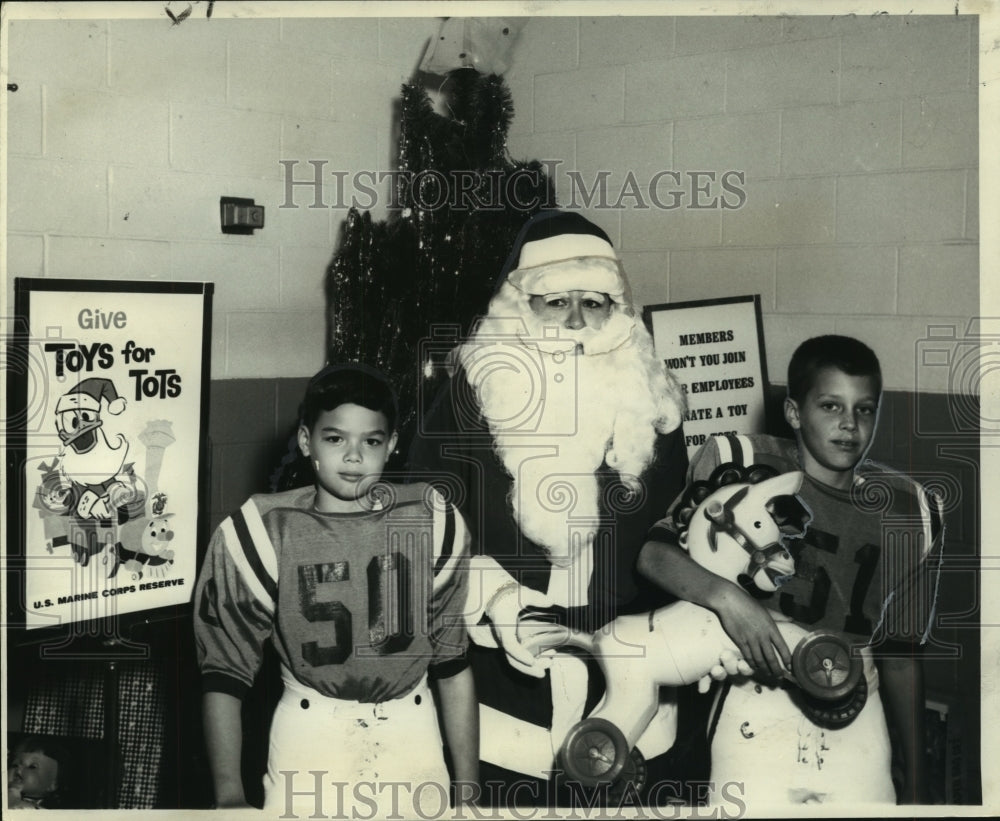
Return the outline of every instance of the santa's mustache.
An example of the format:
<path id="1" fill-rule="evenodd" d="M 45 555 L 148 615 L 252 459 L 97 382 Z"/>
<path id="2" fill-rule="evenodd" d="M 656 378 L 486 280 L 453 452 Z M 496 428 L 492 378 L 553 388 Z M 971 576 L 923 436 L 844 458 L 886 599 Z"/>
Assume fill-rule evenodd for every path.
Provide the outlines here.
<path id="1" fill-rule="evenodd" d="M 559 328 L 559 338 L 571 341 L 576 344 L 576 349 L 580 352 L 586 353 L 589 345 L 591 345 L 601 332 L 589 326 L 578 329 Z"/>
<path id="2" fill-rule="evenodd" d="M 618 349 L 629 341 L 635 323 L 633 317 L 615 310 L 600 327 L 585 326 L 577 329 L 551 324 L 534 315 L 528 315 L 522 318 L 524 331 L 517 335 L 525 345 L 550 354 L 559 353 L 589 356 L 608 352 Z"/>

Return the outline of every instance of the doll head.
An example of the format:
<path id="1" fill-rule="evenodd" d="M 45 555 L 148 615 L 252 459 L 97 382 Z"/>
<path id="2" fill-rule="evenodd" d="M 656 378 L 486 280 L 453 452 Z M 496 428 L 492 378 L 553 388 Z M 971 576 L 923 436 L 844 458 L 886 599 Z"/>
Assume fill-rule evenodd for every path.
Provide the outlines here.
<path id="1" fill-rule="evenodd" d="M 38 736 L 28 736 L 20 741 L 10 752 L 8 763 L 8 804 L 10 808 L 27 807 L 51 807 L 58 803 L 63 772 L 67 757 L 64 749 L 57 742 Z"/>

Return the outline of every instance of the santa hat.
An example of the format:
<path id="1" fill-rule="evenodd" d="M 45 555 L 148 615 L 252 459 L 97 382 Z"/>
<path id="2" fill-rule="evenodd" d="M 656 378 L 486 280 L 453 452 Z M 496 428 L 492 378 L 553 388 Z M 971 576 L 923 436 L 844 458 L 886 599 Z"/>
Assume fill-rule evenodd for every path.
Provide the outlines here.
<path id="1" fill-rule="evenodd" d="M 119 397 L 112 381 L 104 378 L 89 378 L 82 381 L 75 387 L 62 396 L 57 403 L 56 412 L 61 413 L 65 411 L 79 408 L 99 412 L 102 398 L 108 403 L 107 412 L 112 415 L 117 415 L 123 412 L 126 406 L 125 400 Z"/>
<path id="2" fill-rule="evenodd" d="M 629 288 L 613 246 L 605 232 L 578 213 L 557 211 L 541 211 L 523 226 L 505 267 L 501 282 L 506 281 L 524 293 L 539 295 L 575 290 L 595 291 L 608 294 L 613 301 L 628 306 L 632 305 Z"/>

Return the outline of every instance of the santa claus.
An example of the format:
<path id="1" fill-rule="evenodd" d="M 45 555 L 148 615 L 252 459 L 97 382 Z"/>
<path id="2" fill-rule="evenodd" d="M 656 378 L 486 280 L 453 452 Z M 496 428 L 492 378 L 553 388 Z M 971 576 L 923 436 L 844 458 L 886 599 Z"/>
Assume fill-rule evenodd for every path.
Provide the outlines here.
<path id="1" fill-rule="evenodd" d="M 577 213 L 550 211 L 535 215 L 521 230 L 485 316 L 453 357 L 456 372 L 421 423 L 410 454 L 412 470 L 444 488 L 459 506 L 476 539 L 468 611 L 474 644 L 470 651 L 480 707 L 482 804 L 498 805 L 564 803 L 573 797 L 560 783 L 554 757 L 570 727 L 597 704 L 604 686 L 592 663 L 566 652 L 535 658 L 520 642 L 531 624 L 561 623 L 589 633 L 621 613 L 646 607 L 634 565 L 648 528 L 682 489 L 687 459 L 679 428 L 684 409 L 683 392 L 654 353 L 651 336 L 635 314 L 627 280 L 607 234 Z M 673 745 L 676 727 L 674 703 L 667 700 L 637 747 L 652 760 Z"/>

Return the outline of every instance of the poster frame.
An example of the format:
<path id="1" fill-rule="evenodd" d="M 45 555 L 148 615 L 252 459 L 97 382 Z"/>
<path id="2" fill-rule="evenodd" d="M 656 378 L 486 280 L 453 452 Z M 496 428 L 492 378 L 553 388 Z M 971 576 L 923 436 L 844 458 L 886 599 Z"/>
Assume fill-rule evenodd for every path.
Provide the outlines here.
<path id="1" fill-rule="evenodd" d="M 764 433 L 768 431 L 771 421 L 769 417 L 769 402 L 770 384 L 768 380 L 766 352 L 765 348 L 760 294 L 744 295 L 665 303 L 643 306 L 642 319 L 648 331 L 653 338 L 655 355 L 660 358 L 654 331 L 654 318 L 658 313 L 675 312 L 724 305 L 728 306 L 744 304 L 752 314 L 752 320 L 755 324 L 758 350 L 758 360 L 760 364 L 756 392 L 759 396 L 762 417 L 762 428 L 753 433 Z"/>
<path id="2" fill-rule="evenodd" d="M 213 282 L 193 281 L 82 280 L 62 278 L 14 278 L 15 315 L 10 336 L 5 341 L 7 365 L 7 403 L 5 421 L 8 518 L 4 568 L 6 579 L 5 633 L 8 646 L 37 644 L 46 645 L 45 654 L 52 656 L 85 654 L 89 659 L 147 656 L 151 648 L 143 641 L 133 641 L 145 628 L 156 627 L 190 615 L 190 600 L 97 617 L 66 620 L 56 626 L 28 628 L 26 595 L 28 566 L 26 507 L 28 500 L 27 458 L 31 439 L 32 395 L 39 366 L 38 338 L 32 336 L 31 295 L 40 292 L 65 292 L 67 300 L 79 293 L 81 306 L 92 302 L 96 294 L 140 294 L 151 300 L 162 294 L 201 296 L 200 317 L 202 334 L 199 361 L 192 364 L 199 391 L 197 414 L 197 453 L 193 455 L 197 505 L 193 531 L 196 544 L 196 567 L 200 566 L 205 549 L 208 520 L 209 464 L 208 430 Z"/>

